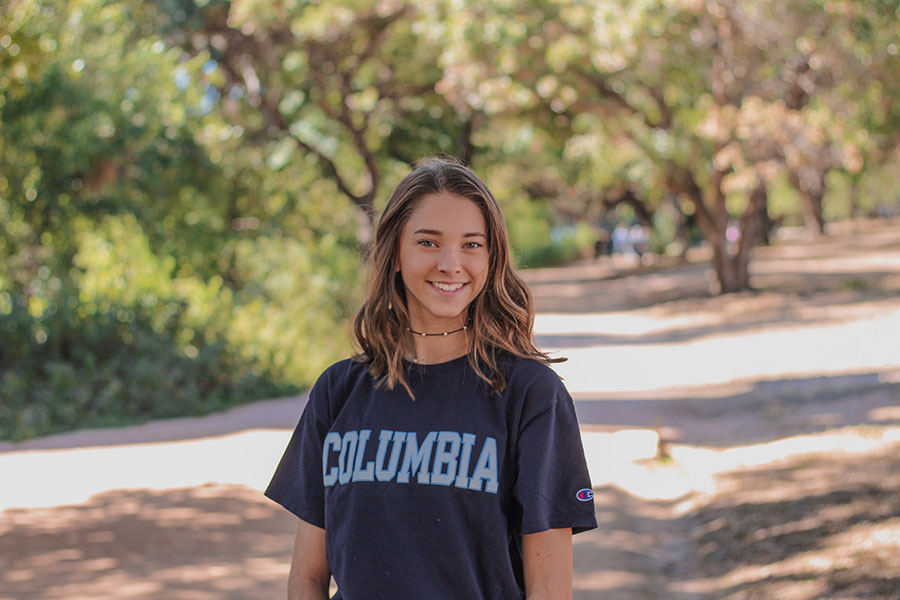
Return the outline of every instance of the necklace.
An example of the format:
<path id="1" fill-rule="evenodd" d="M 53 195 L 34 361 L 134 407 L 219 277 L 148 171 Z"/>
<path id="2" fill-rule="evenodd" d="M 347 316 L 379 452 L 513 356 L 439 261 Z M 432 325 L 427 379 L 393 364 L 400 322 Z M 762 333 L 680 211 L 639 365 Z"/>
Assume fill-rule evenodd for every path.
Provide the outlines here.
<path id="1" fill-rule="evenodd" d="M 445 332 L 431 333 L 421 332 L 415 331 L 408 327 L 407 328 L 408 331 L 413 334 L 425 337 L 441 336 L 445 336 L 459 332 L 467 329 L 467 325 L 466 325 L 454 330 Z"/>

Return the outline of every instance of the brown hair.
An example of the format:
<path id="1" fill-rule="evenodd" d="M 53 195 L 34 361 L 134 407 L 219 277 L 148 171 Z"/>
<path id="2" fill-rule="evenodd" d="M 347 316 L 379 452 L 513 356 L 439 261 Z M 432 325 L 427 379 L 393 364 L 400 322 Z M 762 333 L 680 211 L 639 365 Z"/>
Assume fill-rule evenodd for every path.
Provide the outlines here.
<path id="1" fill-rule="evenodd" d="M 392 390 L 398 383 L 414 396 L 403 375 L 402 362 L 410 320 L 401 276 L 397 269 L 400 238 L 403 227 L 423 197 L 443 192 L 469 199 L 479 207 L 485 219 L 489 259 L 488 272 L 483 290 L 467 307 L 469 325 L 467 330 L 474 333 L 468 337 L 468 360 L 475 373 L 490 385 L 492 393 L 504 390 L 506 383 L 498 365 L 498 351 L 505 351 L 518 357 L 537 360 L 545 364 L 566 360 L 551 358 L 535 346 L 532 338 L 534 307 L 530 293 L 511 263 L 507 230 L 499 205 L 483 181 L 464 165 L 444 158 L 431 158 L 420 162 L 398 185 L 391 196 L 377 224 L 373 243 L 368 255 L 368 276 L 365 301 L 355 318 L 354 333 L 362 351 L 354 356 L 356 360 L 370 362 L 369 372 L 380 385 Z M 481 369 L 481 362 L 487 367 L 487 374 Z"/>

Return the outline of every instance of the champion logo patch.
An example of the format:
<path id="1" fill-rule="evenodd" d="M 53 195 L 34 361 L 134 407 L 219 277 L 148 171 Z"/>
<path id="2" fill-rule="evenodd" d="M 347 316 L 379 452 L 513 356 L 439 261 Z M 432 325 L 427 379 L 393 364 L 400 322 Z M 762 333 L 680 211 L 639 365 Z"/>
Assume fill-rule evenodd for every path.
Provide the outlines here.
<path id="1" fill-rule="evenodd" d="M 585 488 L 577 491 L 576 498 L 580 501 L 585 502 L 590 501 L 594 498 L 594 494 L 591 488 Z"/>

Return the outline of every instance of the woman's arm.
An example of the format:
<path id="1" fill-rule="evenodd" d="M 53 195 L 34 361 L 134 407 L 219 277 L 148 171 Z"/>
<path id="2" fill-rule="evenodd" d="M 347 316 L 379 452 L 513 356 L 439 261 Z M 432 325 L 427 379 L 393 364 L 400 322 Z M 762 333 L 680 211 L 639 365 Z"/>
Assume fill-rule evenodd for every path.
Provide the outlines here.
<path id="1" fill-rule="evenodd" d="M 327 600 L 328 596 L 331 573 L 326 559 L 325 530 L 298 519 L 288 585 L 288 600 Z"/>
<path id="2" fill-rule="evenodd" d="M 572 540 L 572 530 L 568 529 L 552 529 L 537 533 L 522 536 L 523 564 L 527 600 L 572 600 L 573 561 Z"/>

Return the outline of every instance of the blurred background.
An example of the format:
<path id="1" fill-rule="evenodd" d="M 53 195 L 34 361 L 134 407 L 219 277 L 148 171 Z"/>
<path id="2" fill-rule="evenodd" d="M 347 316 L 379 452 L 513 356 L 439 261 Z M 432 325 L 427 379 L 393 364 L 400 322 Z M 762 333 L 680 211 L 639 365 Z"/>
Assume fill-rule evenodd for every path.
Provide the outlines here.
<path id="1" fill-rule="evenodd" d="M 0 243 L 0 436 L 17 439 L 76 427 L 203 411 L 308 387 L 323 368 L 349 351 L 344 324 L 360 295 L 359 250 L 371 234 L 373 216 L 413 161 L 440 152 L 462 157 L 484 177 L 504 206 L 519 266 L 539 266 L 613 252 L 677 258 L 697 244 L 709 246 L 714 288 L 727 293 L 748 288 L 749 247 L 766 241 L 778 225 L 802 225 L 809 235 L 821 234 L 832 219 L 896 214 L 900 205 L 900 30 L 896 2 L 700 2 L 404 2 L 110 1 L 47 2 L 5 0 L 0 25 L 0 217 L 4 226 Z"/>
<path id="2" fill-rule="evenodd" d="M 415 160 L 438 153 L 460 157 L 485 179 L 504 209 L 516 263 L 525 270 L 539 304 L 538 341 L 573 357 L 565 374 L 587 425 L 648 428 L 652 458 L 672 460 L 667 444 L 713 442 L 665 411 L 607 413 L 610 389 L 619 400 L 666 398 L 746 398 L 746 390 L 697 391 L 700 386 L 788 376 L 758 363 L 711 379 L 646 352 L 655 345 L 688 342 L 725 327 L 744 332 L 795 318 L 807 323 L 888 317 L 847 335 L 869 354 L 816 355 L 832 342 L 812 340 L 785 360 L 808 356 L 812 362 L 787 369 L 792 380 L 834 375 L 848 403 L 859 389 L 889 389 L 871 408 L 896 405 L 896 315 L 900 198 L 900 3 L 893 0 L 491 0 L 319 0 L 0 0 L 0 438 L 7 453 L 29 447 L 15 444 L 62 432 L 208 414 L 260 399 L 300 397 L 325 367 L 351 352 L 347 324 L 361 297 L 360 253 L 371 238 L 375 216 Z M 616 359 L 637 334 L 646 336 L 640 353 L 604 385 L 593 369 Z M 696 358 L 695 367 L 728 356 L 746 366 L 746 346 L 736 345 Z M 299 409 L 295 401 L 275 416 L 245 423 L 289 428 Z M 839 420 L 817 422 L 816 429 L 869 419 L 845 410 Z M 754 431 L 733 441 L 755 443 L 779 437 Z M 773 338 L 760 347 L 761 355 L 792 346 Z M 279 580 L 284 548 L 266 572 Z M 783 404 L 795 388 L 781 386 L 773 397 Z M 605 347 L 609 354 L 577 354 L 586 347 Z M 268 478 L 270 464 L 247 468 Z"/>

